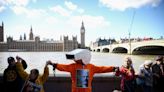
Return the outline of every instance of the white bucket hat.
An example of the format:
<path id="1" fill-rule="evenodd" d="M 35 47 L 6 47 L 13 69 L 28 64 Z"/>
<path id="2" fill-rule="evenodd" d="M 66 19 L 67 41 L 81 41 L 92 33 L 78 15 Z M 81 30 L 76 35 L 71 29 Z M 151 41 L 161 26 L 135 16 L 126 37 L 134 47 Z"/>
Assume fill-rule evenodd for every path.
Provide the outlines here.
<path id="1" fill-rule="evenodd" d="M 91 54 L 89 50 L 87 49 L 76 49 L 70 52 L 66 53 L 66 57 L 67 59 L 76 60 L 82 60 L 83 64 L 85 64 L 85 65 L 90 63 L 91 58 Z"/>

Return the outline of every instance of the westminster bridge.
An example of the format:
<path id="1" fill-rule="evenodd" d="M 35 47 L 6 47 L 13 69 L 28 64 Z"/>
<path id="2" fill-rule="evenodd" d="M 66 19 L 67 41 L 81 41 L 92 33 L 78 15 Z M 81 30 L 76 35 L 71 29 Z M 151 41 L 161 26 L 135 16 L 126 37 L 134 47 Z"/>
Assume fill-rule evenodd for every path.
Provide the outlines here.
<path id="1" fill-rule="evenodd" d="M 155 54 L 160 55 L 162 54 L 163 56 L 164 52 L 164 39 L 160 40 L 152 40 L 137 42 L 121 43 L 117 44 L 113 44 L 101 46 L 95 47 L 91 47 L 91 50 L 95 52 L 99 52 L 114 53 L 120 53 L 135 54 Z"/>

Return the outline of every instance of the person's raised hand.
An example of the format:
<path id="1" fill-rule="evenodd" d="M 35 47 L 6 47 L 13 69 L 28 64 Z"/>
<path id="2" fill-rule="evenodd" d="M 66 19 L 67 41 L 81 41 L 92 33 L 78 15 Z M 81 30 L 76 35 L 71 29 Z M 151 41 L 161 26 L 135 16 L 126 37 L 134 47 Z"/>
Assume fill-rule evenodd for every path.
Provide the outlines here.
<path id="1" fill-rule="evenodd" d="M 16 58 L 17 62 L 21 62 L 22 59 L 20 58 L 22 57 L 16 56 Z"/>
<path id="2" fill-rule="evenodd" d="M 114 67 L 114 72 L 119 72 L 119 67 Z"/>
<path id="3" fill-rule="evenodd" d="M 49 59 L 46 63 L 46 65 L 52 65 L 52 63 Z"/>

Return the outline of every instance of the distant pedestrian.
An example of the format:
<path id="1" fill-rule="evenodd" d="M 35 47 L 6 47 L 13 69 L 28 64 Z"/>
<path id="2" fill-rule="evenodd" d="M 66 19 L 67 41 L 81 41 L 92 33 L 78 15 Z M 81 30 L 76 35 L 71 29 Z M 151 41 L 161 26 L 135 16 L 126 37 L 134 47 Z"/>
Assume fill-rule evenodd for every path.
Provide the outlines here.
<path id="1" fill-rule="evenodd" d="M 143 64 L 139 67 L 139 71 L 138 75 L 137 80 L 138 85 L 141 87 L 143 92 L 153 92 L 153 78 L 152 67 L 151 67 L 153 62 L 151 60 L 147 60 L 143 63 L 145 64 Z"/>
<path id="2" fill-rule="evenodd" d="M 154 92 L 164 92 L 164 57 L 162 56 L 158 56 L 157 55 L 156 60 L 152 67 L 153 77 L 153 86 Z"/>
<path id="3" fill-rule="evenodd" d="M 23 84 L 24 82 L 20 76 L 16 68 L 16 63 L 14 57 L 8 57 L 8 59 L 7 60 L 9 65 L 8 66 L 4 71 L 3 76 L 4 91 L 5 92 L 20 92 Z M 23 65 L 23 69 L 26 69 L 27 68 L 27 64 L 26 64 L 25 60 L 24 60 L 21 58 L 20 57 L 21 61 L 20 63 Z"/>
<path id="4" fill-rule="evenodd" d="M 135 80 L 135 71 L 133 67 L 131 58 L 130 57 L 126 57 L 124 61 L 124 65 L 122 65 L 120 69 L 118 69 L 120 70 L 116 72 L 116 76 L 122 75 L 121 76 L 121 86 L 120 84 L 121 90 L 123 92 L 135 92 L 136 81 Z"/>

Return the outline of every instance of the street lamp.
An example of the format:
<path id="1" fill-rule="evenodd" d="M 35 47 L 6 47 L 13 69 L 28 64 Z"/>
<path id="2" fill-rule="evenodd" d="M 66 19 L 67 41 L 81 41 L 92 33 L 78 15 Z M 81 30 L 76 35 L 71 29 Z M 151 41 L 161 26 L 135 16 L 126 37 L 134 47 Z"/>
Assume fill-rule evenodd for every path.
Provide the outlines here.
<path id="1" fill-rule="evenodd" d="M 131 33 L 129 29 L 129 53 L 131 56 Z"/>
<path id="2" fill-rule="evenodd" d="M 135 13 L 137 11 L 134 10 L 133 14 L 132 19 L 129 30 L 129 53 L 131 56 L 131 32 L 134 19 Z"/>

